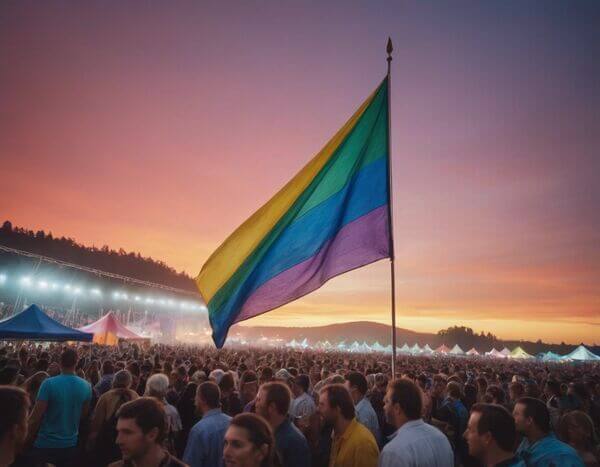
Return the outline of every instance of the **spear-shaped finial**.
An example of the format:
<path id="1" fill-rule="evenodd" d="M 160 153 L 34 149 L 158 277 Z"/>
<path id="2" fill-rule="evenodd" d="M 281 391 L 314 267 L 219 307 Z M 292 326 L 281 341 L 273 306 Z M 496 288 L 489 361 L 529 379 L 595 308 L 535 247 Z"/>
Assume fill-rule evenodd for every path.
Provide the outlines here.
<path id="1" fill-rule="evenodd" d="M 392 55 L 393 47 L 392 42 L 390 37 L 388 37 L 387 45 L 386 47 L 386 51 L 388 55 L 387 59 L 388 63 L 391 62 L 392 58 L 391 53 Z"/>

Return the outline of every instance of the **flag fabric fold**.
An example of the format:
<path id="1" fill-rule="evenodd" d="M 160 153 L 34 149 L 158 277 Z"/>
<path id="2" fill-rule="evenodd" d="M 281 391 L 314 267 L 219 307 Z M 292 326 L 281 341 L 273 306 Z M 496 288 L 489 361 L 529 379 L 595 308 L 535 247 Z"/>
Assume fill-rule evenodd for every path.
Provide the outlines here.
<path id="1" fill-rule="evenodd" d="M 388 87 L 386 78 L 320 152 L 272 198 L 231 234 L 206 262 L 195 281 L 207 305 L 215 345 L 220 348 L 225 342 L 229 328 L 234 324 L 282 306 L 319 288 L 332 277 L 390 256 L 389 199 L 389 164 Z"/>

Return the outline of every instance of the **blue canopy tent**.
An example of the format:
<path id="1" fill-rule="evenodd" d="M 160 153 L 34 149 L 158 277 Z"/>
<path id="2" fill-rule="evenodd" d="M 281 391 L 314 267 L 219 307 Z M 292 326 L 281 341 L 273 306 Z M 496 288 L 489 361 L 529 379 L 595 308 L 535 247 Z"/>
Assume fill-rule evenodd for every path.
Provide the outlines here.
<path id="1" fill-rule="evenodd" d="M 54 320 L 44 313 L 37 305 L 33 304 L 20 313 L 4 320 L 0 322 L 0 340 L 5 339 L 39 340 L 44 341 L 92 341 L 93 334 L 79 331 L 65 326 Z"/>

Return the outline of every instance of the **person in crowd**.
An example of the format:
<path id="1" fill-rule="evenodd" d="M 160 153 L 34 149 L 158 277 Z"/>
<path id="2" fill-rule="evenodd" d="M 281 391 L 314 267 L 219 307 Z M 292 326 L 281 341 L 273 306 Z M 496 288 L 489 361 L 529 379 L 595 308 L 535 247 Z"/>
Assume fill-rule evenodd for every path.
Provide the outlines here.
<path id="1" fill-rule="evenodd" d="M 550 380 L 546 382 L 544 389 L 544 393 L 546 397 L 546 405 L 550 414 L 550 418 L 551 428 L 555 430 L 557 429 L 559 420 L 562 413 L 562 397 L 560 384 L 556 381 Z"/>
<path id="2" fill-rule="evenodd" d="M 570 446 L 558 440 L 551 431 L 549 409 L 540 399 L 525 397 L 518 400 L 513 410 L 513 415 L 517 431 L 523 435 L 523 439 L 517 450 L 517 455 L 524 460 L 528 467 L 548 467 L 552 466 L 571 467 L 583 467 L 583 462 L 575 450 Z"/>
<path id="3" fill-rule="evenodd" d="M 61 374 L 45 379 L 39 389 L 37 399 L 29 419 L 30 438 L 34 439 L 34 456 L 38 463 L 48 462 L 60 467 L 72 465 L 77 454 L 80 421 L 86 417 L 89 411 L 92 390 L 90 384 L 85 380 L 75 375 L 75 370 L 78 356 L 76 350 L 72 348 L 66 348 L 60 356 L 60 362 Z"/>
<path id="4" fill-rule="evenodd" d="M 318 409 L 325 422 L 330 424 L 333 428 L 333 439 L 330 454 L 329 467 L 372 467 L 377 465 L 379 452 L 376 440 L 370 431 L 356 420 L 354 404 L 346 387 L 342 384 L 331 384 L 323 387 L 320 392 Z"/>
<path id="5" fill-rule="evenodd" d="M 98 396 L 102 396 L 103 394 L 111 389 L 115 370 L 112 360 L 105 360 L 102 364 L 101 377 L 100 381 L 94 386 L 94 390 L 95 390 Z"/>
<path id="6" fill-rule="evenodd" d="M 260 387 L 256 398 L 256 413 L 264 418 L 269 424 L 274 432 L 275 440 L 276 450 L 283 465 L 293 467 L 299 467 L 310 466 L 311 455 L 306 438 L 296 426 L 292 424 L 288 416 L 291 400 L 291 392 L 289 388 L 286 384 L 279 382 L 272 382 L 264 384 Z"/>
<path id="7" fill-rule="evenodd" d="M 454 458 L 450 444 L 445 435 L 436 428 L 425 423 L 422 419 L 422 396 L 420 388 L 409 379 L 398 379 L 390 382 L 385 399 L 385 409 L 386 419 L 397 429 L 391 439 L 382 450 L 379 460 L 379 467 L 407 466 L 414 467 L 420 466 L 443 467 L 452 467 L 454 463 Z"/>
<path id="8" fill-rule="evenodd" d="M 586 467 L 600 467 L 600 453 L 598 448 L 596 434 L 593 422 L 589 415 L 582 411 L 572 411 L 563 415 L 560 420 L 557 431 L 560 439 L 574 448 L 582 459 Z"/>
<path id="9" fill-rule="evenodd" d="M 502 405 L 479 403 L 473 406 L 464 436 L 468 443 L 469 454 L 480 461 L 486 467 L 526 467 L 525 463 L 515 455 L 514 450 L 516 439 L 516 432 L 514 419 L 508 411 Z"/>
<path id="10" fill-rule="evenodd" d="M 93 413 L 88 441 L 89 450 L 94 454 L 91 457 L 94 463 L 100 467 L 102 467 L 120 458 L 120 452 L 115 443 L 117 434 L 116 429 L 117 419 L 116 415 L 119 408 L 125 403 L 138 398 L 138 394 L 134 391 L 130 389 L 132 382 L 131 374 L 126 370 L 121 370 L 116 373 L 112 381 L 112 389 L 103 394 L 99 399 Z"/>
<path id="11" fill-rule="evenodd" d="M 509 405 L 512 411 L 517 400 L 525 396 L 525 389 L 523 383 L 519 381 L 513 381 L 509 386 Z"/>
<path id="12" fill-rule="evenodd" d="M 147 378 L 145 396 L 155 398 L 163 404 L 167 419 L 167 434 L 165 442 L 167 447 L 171 453 L 175 453 L 175 441 L 177 434 L 182 428 L 181 418 L 175 407 L 166 401 L 166 396 L 169 385 L 168 377 L 162 373 L 157 373 Z"/>
<path id="13" fill-rule="evenodd" d="M 198 382 L 192 378 L 187 385 L 176 403 L 176 408 L 180 416 L 182 424 L 182 429 L 178 432 L 175 445 L 176 449 L 176 453 L 178 457 L 182 457 L 186 446 L 190 431 L 195 424 L 201 419 L 196 406 L 196 398 L 198 385 L 203 381 Z"/>
<path id="14" fill-rule="evenodd" d="M 270 425 L 261 417 L 252 413 L 244 413 L 238 415 L 232 419 L 224 438 L 223 457 L 225 467 L 275 467 L 281 465 L 275 462 L 275 439 Z"/>
<path id="15" fill-rule="evenodd" d="M 250 407 L 253 403 L 258 391 L 258 378 L 254 370 L 245 370 L 242 374 L 239 382 L 240 386 L 240 398 L 241 402 L 244 406 L 243 412 L 251 412 Z"/>
<path id="16" fill-rule="evenodd" d="M 117 437 L 116 442 L 122 454 L 122 460 L 111 463 L 108 467 L 148 466 L 169 467 L 188 467 L 164 449 L 163 444 L 168 432 L 167 419 L 163 404 L 152 397 L 142 397 L 122 405 L 117 412 Z"/>
<path id="17" fill-rule="evenodd" d="M 183 461 L 191 467 L 201 467 L 220 466 L 223 462 L 223 443 L 225 432 L 232 418 L 222 412 L 220 407 L 221 395 L 219 386 L 212 382 L 204 382 L 198 386 L 195 399 L 197 411 L 202 415 L 201 420 L 196 423 L 190 431 L 183 457 Z"/>
<path id="18" fill-rule="evenodd" d="M 28 394 L 22 389 L 12 386 L 0 386 L 0 407 L 1 411 L 0 422 L 0 467 L 7 467 L 13 464 L 17 455 L 24 447 L 28 431 L 28 413 L 30 404 Z"/>
<path id="19" fill-rule="evenodd" d="M 310 383 L 309 375 L 301 374 L 293 378 L 292 387 L 293 398 L 290 409 L 290 416 L 302 426 L 305 424 L 303 422 L 308 420 L 316 411 L 316 406 L 312 397 L 308 394 Z"/>
<path id="20" fill-rule="evenodd" d="M 38 371 L 31 376 L 22 384 L 22 388 L 28 393 L 29 399 L 31 401 L 35 401 L 40 387 L 44 380 L 49 377 L 48 373 L 42 371 Z M 31 404 L 30 409 L 34 408 Z"/>
<path id="21" fill-rule="evenodd" d="M 355 406 L 356 419 L 370 430 L 378 444 L 381 445 L 382 443 L 378 418 L 369 400 L 365 397 L 368 389 L 366 377 L 361 373 L 353 371 L 345 375 L 345 384 L 351 396 Z"/>
<path id="22" fill-rule="evenodd" d="M 242 412 L 243 408 L 239 395 L 235 390 L 235 383 L 233 375 L 231 372 L 225 372 L 218 383 L 221 393 L 221 403 L 223 412 L 232 417 Z"/>

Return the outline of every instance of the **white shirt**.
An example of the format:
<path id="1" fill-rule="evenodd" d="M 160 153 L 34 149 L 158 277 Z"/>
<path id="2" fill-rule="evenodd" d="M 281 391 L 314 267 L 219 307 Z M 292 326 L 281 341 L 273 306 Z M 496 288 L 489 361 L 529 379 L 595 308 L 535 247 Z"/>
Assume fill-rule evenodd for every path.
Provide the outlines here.
<path id="1" fill-rule="evenodd" d="M 293 418 L 302 417 L 306 417 L 312 415 L 316 410 L 316 406 L 313 399 L 307 393 L 303 393 L 303 394 L 296 398 L 292 401 L 289 413 Z"/>
<path id="2" fill-rule="evenodd" d="M 439 430 L 420 419 L 407 422 L 392 435 L 390 441 L 383 449 L 379 458 L 378 467 L 454 467 L 454 455 L 447 437 Z"/>

